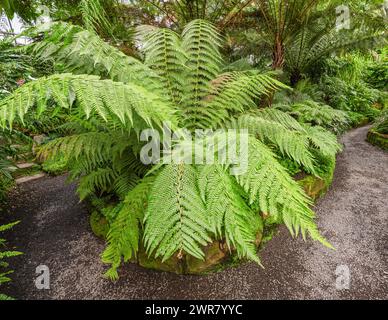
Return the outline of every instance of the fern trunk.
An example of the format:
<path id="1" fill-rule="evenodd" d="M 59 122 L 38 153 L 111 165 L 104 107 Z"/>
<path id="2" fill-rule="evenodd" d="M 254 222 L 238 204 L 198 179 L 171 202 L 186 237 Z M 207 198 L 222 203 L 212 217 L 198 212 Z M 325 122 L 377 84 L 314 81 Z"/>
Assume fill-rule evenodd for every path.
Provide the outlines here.
<path id="1" fill-rule="evenodd" d="M 295 87 L 302 78 L 302 76 L 299 70 L 296 70 L 292 72 L 290 76 L 290 83 L 292 87 Z"/>
<path id="2" fill-rule="evenodd" d="M 272 68 L 275 70 L 283 69 L 283 68 L 285 61 L 285 51 L 282 39 L 281 40 L 280 36 L 276 36 L 276 38 L 273 50 L 273 59 Z"/>

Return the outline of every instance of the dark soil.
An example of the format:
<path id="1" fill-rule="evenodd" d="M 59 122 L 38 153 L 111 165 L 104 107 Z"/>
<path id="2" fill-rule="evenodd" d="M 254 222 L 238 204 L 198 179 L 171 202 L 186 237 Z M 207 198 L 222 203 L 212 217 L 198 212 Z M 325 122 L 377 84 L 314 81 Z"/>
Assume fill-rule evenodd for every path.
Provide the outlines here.
<path id="1" fill-rule="evenodd" d="M 207 276 L 183 276 L 146 270 L 130 263 L 121 268 L 119 281 L 113 283 L 101 276 L 106 268 L 100 261 L 99 256 L 104 248 L 104 242 L 93 235 L 88 222 L 89 215 L 84 205 L 79 204 L 74 185 L 65 185 L 65 177 L 49 177 L 23 185 L 10 196 L 9 212 L 1 217 L 1 222 L 22 221 L 7 235 L 11 246 L 23 251 L 25 255 L 11 259 L 11 266 L 15 271 L 12 284 L 1 288 L 2 292 L 20 299 L 339 299 L 388 299 L 388 154 L 364 141 L 369 128 L 365 127 L 347 133 L 342 139 L 346 149 L 339 157 L 333 185 L 327 195 L 316 204 L 319 229 L 338 250 L 333 251 L 311 241 L 293 240 L 285 228 L 281 228 L 278 234 L 260 254 L 265 270 L 252 263 Z M 51 275 L 51 290 L 37 290 L 34 283 L 36 267 L 40 265 L 48 265 Z M 346 265 L 350 271 L 350 289 L 338 290 L 336 286 L 336 267 Z"/>

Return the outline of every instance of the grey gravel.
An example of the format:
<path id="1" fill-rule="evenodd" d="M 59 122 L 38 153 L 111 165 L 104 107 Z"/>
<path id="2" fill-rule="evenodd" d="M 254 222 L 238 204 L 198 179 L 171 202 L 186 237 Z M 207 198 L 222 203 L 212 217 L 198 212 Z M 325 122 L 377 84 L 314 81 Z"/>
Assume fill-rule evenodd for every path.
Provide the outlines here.
<path id="1" fill-rule="evenodd" d="M 12 284 L 0 290 L 19 299 L 388 299 L 388 154 L 365 142 L 368 126 L 348 132 L 342 139 L 346 149 L 339 156 L 333 185 L 328 193 L 316 204 L 317 220 L 320 230 L 337 249 L 333 251 L 311 241 L 293 240 L 285 228 L 281 228 L 276 236 L 260 254 L 265 270 L 252 263 L 207 276 L 181 276 L 142 269 L 136 265 L 128 264 L 121 268 L 119 281 L 113 283 L 101 276 L 106 268 L 100 261 L 99 256 L 104 248 L 104 242 L 92 235 L 88 222 L 88 213 L 84 205 L 79 203 L 75 191 L 75 185 L 65 185 L 65 177 L 48 177 L 21 185 L 11 196 L 7 213 L 0 216 L 0 223 L 21 219 L 22 221 L 10 234 L 10 245 L 26 253 L 22 256 L 12 259 L 11 266 L 15 271 Z M 40 264 L 48 265 L 51 273 L 51 290 L 37 290 L 34 285 L 35 269 Z M 336 288 L 336 270 L 337 266 L 346 266 L 350 272 L 350 289 L 340 290 Z"/>

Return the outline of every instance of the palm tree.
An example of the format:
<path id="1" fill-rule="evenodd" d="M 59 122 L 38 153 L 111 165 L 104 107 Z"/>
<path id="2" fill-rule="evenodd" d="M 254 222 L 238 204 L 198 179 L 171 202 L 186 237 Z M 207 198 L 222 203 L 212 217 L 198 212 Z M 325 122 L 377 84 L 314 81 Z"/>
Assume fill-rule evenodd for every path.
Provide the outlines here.
<path id="1" fill-rule="evenodd" d="M 329 1 L 307 0 L 255 0 L 254 5 L 244 12 L 240 20 L 236 24 L 237 28 L 239 24 L 245 30 L 254 28 L 257 36 L 256 45 L 259 49 L 258 53 L 263 54 L 263 44 L 266 44 L 267 50 L 271 52 L 272 58 L 272 68 L 288 71 L 290 75 L 291 84 L 295 85 L 301 78 L 302 74 L 311 70 L 318 63 L 332 54 L 344 50 L 367 49 L 375 46 L 386 38 L 386 30 L 384 18 L 376 5 L 364 3 L 365 8 L 361 9 L 359 1 L 350 3 L 351 20 L 350 29 L 337 30 L 336 21 L 336 8 L 343 2 L 336 0 Z M 247 45 L 243 42 L 242 46 Z"/>
<path id="2" fill-rule="evenodd" d="M 267 40 L 272 47 L 273 57 L 272 67 L 275 69 L 282 69 L 285 62 L 285 49 L 294 36 L 300 29 L 308 18 L 310 14 L 320 1 L 316 0 L 287 0 L 283 1 L 275 0 L 257 0 L 256 2 L 259 12 L 259 26 L 264 28 L 263 32 L 266 36 Z"/>
<path id="3" fill-rule="evenodd" d="M 291 84 L 296 84 L 301 78 L 303 73 L 310 72 L 319 63 L 324 59 L 335 53 L 353 50 L 366 50 L 383 46 L 386 41 L 386 30 L 384 20 L 379 11 L 376 7 L 371 6 L 364 11 L 353 13 L 351 20 L 350 29 L 344 29 L 338 30 L 336 23 L 335 10 L 337 3 L 332 4 L 317 10 L 307 18 L 304 24 L 296 31 L 288 45 L 286 56 L 286 69 L 290 72 Z"/>
<path id="4" fill-rule="evenodd" d="M 138 34 L 138 45 L 144 57 L 142 61 L 126 55 L 104 42 L 95 34 L 76 26 L 59 22 L 36 30 L 39 41 L 27 48 L 29 54 L 54 60 L 63 72 L 28 83 L 0 102 L 0 120 L 3 126 L 11 128 L 14 122 L 21 126 L 26 115 L 49 115 L 60 111 L 67 114 L 69 122 L 61 128 L 67 135 L 45 145 L 40 152 L 41 156 L 60 155 L 66 158 L 71 168 L 71 177 L 80 179 L 79 190 L 81 199 L 94 195 L 98 196 L 111 227 L 108 236 L 108 246 L 103 255 L 103 260 L 113 266 L 106 274 L 117 279 L 117 269 L 123 260 L 127 261 L 136 256 L 140 246 L 144 246 L 148 254 L 167 260 L 173 256 L 183 260 L 186 255 L 204 259 L 203 247 L 215 240 L 224 241 L 227 248 L 235 250 L 240 258 L 246 258 L 259 262 L 256 245 L 258 234 L 263 233 L 263 226 L 285 222 L 292 235 L 302 234 L 330 246 L 319 233 L 313 220 L 315 215 L 309 206 L 311 201 L 278 161 L 276 153 L 297 162 L 308 172 L 317 174 L 318 158 L 333 157 L 340 148 L 335 136 L 319 127 L 303 126 L 287 114 L 275 109 L 258 109 L 256 102 L 264 95 L 286 86 L 274 79 L 272 73 L 260 73 L 254 70 L 225 73 L 220 48 L 222 39 L 213 25 L 203 20 L 195 20 L 186 25 L 181 35 L 171 30 L 152 27 L 140 27 Z M 220 164 L 208 165 L 169 164 L 145 165 L 140 162 L 139 152 L 146 142 L 139 141 L 139 133 L 152 127 L 163 133 L 164 122 L 170 122 L 173 129 L 181 127 L 191 130 L 228 128 L 249 130 L 249 159 L 246 172 L 238 176 L 231 175 L 228 166 Z"/>

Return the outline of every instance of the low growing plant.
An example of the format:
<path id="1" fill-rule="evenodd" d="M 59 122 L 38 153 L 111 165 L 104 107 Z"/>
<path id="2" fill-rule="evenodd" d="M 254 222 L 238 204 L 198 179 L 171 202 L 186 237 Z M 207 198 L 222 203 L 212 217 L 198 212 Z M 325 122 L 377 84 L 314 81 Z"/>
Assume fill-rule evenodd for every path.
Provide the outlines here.
<path id="1" fill-rule="evenodd" d="M 10 258 L 21 255 L 23 253 L 16 251 L 3 250 L 5 246 L 6 248 L 6 240 L 1 238 L 0 239 L 0 288 L 2 284 L 12 281 L 10 280 L 12 279 L 8 276 L 14 271 L 5 270 L 7 269 L 9 265 L 6 261 L 9 257 Z M 9 230 L 19 223 L 19 222 L 9 224 L 0 226 L 0 233 L 3 233 L 5 231 Z M 13 299 L 10 297 L 0 293 L 0 300 L 8 300 Z"/>

